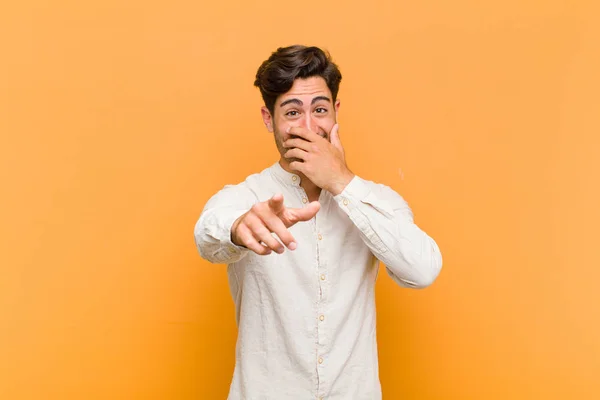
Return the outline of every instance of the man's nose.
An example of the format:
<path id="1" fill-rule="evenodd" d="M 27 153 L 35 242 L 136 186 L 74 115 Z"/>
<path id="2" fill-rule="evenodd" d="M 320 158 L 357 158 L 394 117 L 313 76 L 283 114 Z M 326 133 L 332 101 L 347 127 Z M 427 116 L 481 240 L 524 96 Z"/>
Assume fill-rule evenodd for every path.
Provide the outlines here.
<path id="1" fill-rule="evenodd" d="M 302 119 L 301 127 L 302 125 L 302 127 L 310 130 L 311 132 L 319 134 L 322 130 L 315 119 L 308 113 L 305 118 Z"/>

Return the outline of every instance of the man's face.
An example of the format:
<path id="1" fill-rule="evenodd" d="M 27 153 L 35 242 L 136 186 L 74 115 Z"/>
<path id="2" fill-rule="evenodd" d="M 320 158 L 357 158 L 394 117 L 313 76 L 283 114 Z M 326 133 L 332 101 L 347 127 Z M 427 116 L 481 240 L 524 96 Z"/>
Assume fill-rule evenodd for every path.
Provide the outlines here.
<path id="1" fill-rule="evenodd" d="M 277 98 L 272 116 L 265 106 L 261 110 L 265 124 L 270 132 L 273 132 L 278 150 L 282 158 L 289 163 L 297 159 L 283 157 L 287 149 L 283 147 L 283 142 L 293 136 L 285 132 L 290 127 L 302 127 L 310 130 L 329 140 L 329 134 L 337 120 L 337 114 L 340 104 L 339 99 L 334 105 L 331 92 L 324 79 L 320 77 L 313 77 L 305 79 L 296 79 L 291 89 Z"/>

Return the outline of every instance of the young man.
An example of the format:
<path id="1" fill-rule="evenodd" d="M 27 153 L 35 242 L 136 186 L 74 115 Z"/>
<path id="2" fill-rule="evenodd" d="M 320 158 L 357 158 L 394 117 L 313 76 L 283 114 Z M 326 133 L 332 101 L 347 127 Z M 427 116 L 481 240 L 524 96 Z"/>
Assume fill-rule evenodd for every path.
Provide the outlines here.
<path id="1" fill-rule="evenodd" d="M 412 211 L 401 196 L 387 186 L 362 179 L 350 171 L 346 163 L 336 121 L 340 103 L 337 97 L 341 74 L 328 55 L 318 48 L 297 45 L 278 49 L 258 69 L 255 85 L 260 89 L 265 105 L 261 110 L 265 126 L 274 136 L 281 158 L 271 166 L 236 185 L 226 185 L 208 201 L 195 227 L 195 240 L 201 256 L 210 262 L 227 264 L 230 289 L 235 303 L 238 332 L 235 368 L 228 399 L 247 399 L 380 399 L 382 395 L 378 374 L 374 288 L 380 259 L 393 280 L 403 287 L 423 288 L 431 284 L 441 271 L 442 259 L 437 244 L 414 223 Z"/>

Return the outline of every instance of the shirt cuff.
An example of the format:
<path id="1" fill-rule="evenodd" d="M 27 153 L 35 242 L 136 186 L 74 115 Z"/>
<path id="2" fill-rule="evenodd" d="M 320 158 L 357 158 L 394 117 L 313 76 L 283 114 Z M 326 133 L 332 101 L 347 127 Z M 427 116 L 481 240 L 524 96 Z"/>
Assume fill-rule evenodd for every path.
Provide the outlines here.
<path id="1" fill-rule="evenodd" d="M 335 196 L 334 198 L 340 207 L 344 210 L 348 212 L 357 207 L 362 200 L 367 197 L 371 190 L 363 179 L 355 175 L 342 192 Z"/>
<path id="2" fill-rule="evenodd" d="M 342 192 L 334 197 L 340 207 L 346 214 L 350 215 L 353 210 L 367 205 L 372 207 L 388 218 L 394 218 L 394 210 L 385 200 L 380 199 L 365 180 L 355 175 L 348 185 L 344 189 Z"/>
<path id="3" fill-rule="evenodd" d="M 249 249 L 243 246 L 239 246 L 232 242 L 231 235 L 231 229 L 233 224 L 240 216 L 244 214 L 248 210 L 239 210 L 234 212 L 223 221 L 223 225 L 221 227 L 221 233 L 220 231 L 221 240 L 227 252 L 231 255 L 238 255 L 243 253 L 249 250 Z"/>

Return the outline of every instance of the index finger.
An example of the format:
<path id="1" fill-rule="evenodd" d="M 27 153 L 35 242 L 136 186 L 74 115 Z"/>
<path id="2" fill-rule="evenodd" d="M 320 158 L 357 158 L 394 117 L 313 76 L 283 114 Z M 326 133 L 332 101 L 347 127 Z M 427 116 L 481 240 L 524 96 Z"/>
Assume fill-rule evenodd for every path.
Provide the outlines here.
<path id="1" fill-rule="evenodd" d="M 301 127 L 289 127 L 286 131 L 288 134 L 297 136 L 306 140 L 310 142 L 313 142 L 322 138 L 321 136 L 305 128 Z"/>
<path id="2" fill-rule="evenodd" d="M 295 250 L 296 246 L 294 237 L 285 225 L 279 216 L 272 214 L 263 217 L 263 221 L 267 227 L 270 231 L 275 233 L 283 243 L 287 247 L 291 250 Z"/>
<path id="3" fill-rule="evenodd" d="M 267 203 L 268 203 L 269 208 L 276 214 L 282 211 L 284 207 L 283 206 L 283 196 L 281 193 L 277 193 L 269 199 Z"/>

